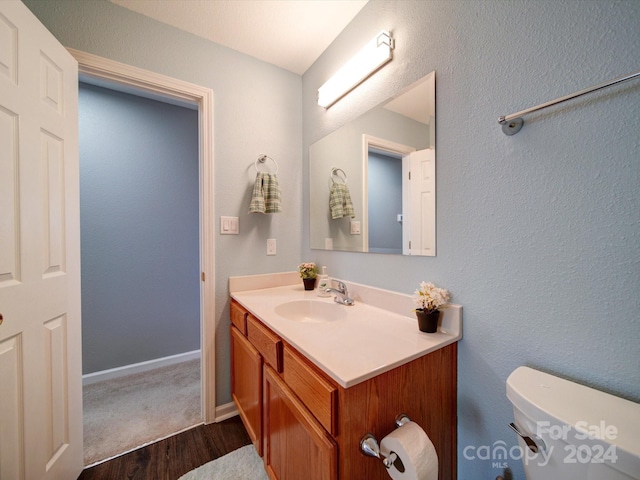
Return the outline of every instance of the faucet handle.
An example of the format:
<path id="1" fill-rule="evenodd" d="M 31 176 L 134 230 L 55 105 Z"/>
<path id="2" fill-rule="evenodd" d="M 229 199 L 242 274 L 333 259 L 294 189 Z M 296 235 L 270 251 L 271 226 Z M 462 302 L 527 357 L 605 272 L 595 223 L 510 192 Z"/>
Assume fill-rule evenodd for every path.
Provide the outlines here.
<path id="1" fill-rule="evenodd" d="M 341 281 L 337 281 L 337 287 L 342 293 L 346 294 L 348 293 L 347 286 Z"/>

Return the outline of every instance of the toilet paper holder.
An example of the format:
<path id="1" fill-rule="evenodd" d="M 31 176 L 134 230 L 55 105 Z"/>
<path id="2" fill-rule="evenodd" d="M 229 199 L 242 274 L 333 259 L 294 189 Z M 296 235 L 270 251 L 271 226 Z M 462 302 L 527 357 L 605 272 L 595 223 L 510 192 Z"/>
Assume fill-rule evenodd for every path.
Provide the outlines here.
<path id="1" fill-rule="evenodd" d="M 360 448 L 364 455 L 381 459 L 384 465 L 388 470 L 393 465 L 399 472 L 403 473 L 405 470 L 402 460 L 392 451 L 388 457 L 384 457 L 380 450 L 379 444 L 375 436 L 370 433 L 366 433 L 360 440 Z M 403 413 L 396 416 L 395 423 L 398 428 L 411 420 L 406 414 Z"/>

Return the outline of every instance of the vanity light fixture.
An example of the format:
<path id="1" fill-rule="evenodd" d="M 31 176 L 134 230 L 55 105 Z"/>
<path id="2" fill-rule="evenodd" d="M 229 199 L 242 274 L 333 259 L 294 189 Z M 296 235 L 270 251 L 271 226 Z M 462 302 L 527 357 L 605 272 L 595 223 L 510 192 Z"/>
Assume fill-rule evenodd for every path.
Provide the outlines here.
<path id="1" fill-rule="evenodd" d="M 325 83 L 318 90 L 318 105 L 325 108 L 329 107 L 363 81 L 382 66 L 392 59 L 392 54 L 395 44 L 390 32 L 383 31 L 379 33 L 370 41 L 352 58 Z"/>

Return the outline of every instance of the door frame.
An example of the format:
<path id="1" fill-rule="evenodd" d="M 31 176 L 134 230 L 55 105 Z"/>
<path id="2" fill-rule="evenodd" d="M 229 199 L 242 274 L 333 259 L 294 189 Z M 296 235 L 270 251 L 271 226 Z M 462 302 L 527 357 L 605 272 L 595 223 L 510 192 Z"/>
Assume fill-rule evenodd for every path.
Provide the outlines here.
<path id="1" fill-rule="evenodd" d="M 66 48 L 78 62 L 78 75 L 92 80 L 97 85 L 117 85 L 125 91 L 138 91 L 151 98 L 184 106 L 198 105 L 199 168 L 199 196 L 200 214 L 199 239 L 201 280 L 200 285 L 200 334 L 201 356 L 201 412 L 204 423 L 216 422 L 215 387 L 215 261 L 214 159 L 213 136 L 213 93 L 211 89 L 118 62 L 71 48 Z"/>
<path id="2" fill-rule="evenodd" d="M 405 201 L 404 157 L 416 150 L 414 147 L 402 144 L 368 134 L 362 134 L 362 154 L 363 176 L 363 193 L 362 236 L 363 245 L 365 253 L 369 251 L 368 218 L 368 155 L 371 148 L 377 149 L 395 156 L 401 156 L 403 159 L 403 206 Z M 404 243 L 404 229 L 403 231 L 403 245 Z M 403 229 L 404 227 L 404 217 L 403 219 Z"/>

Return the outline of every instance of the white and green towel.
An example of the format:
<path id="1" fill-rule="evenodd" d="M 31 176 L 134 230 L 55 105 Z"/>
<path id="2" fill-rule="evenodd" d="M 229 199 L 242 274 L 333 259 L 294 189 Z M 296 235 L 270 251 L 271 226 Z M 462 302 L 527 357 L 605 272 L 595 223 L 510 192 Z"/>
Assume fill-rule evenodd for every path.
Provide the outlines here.
<path id="1" fill-rule="evenodd" d="M 354 209 L 348 188 L 347 188 L 346 184 L 338 183 L 333 183 L 331 188 L 329 205 L 331 211 L 332 219 L 336 219 L 346 217 L 355 217 Z"/>
<path id="2" fill-rule="evenodd" d="M 276 175 L 264 172 L 258 172 L 255 181 L 250 204 L 249 213 L 281 213 L 281 194 Z"/>

